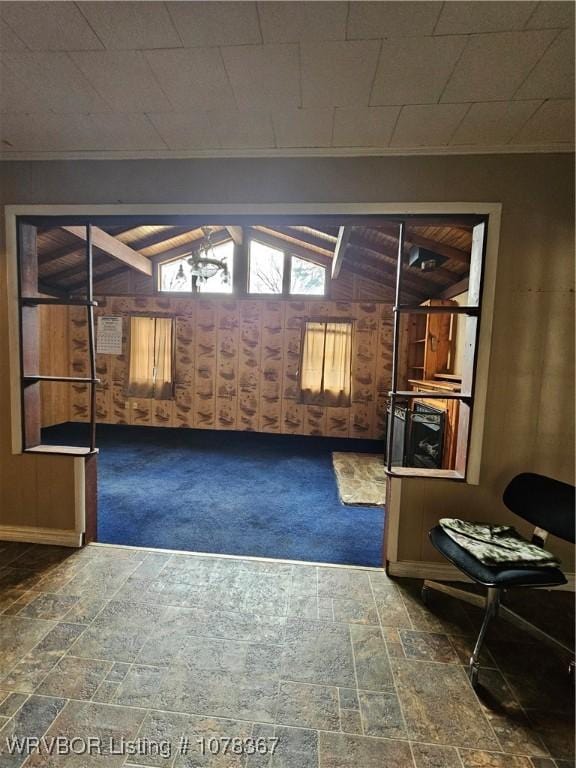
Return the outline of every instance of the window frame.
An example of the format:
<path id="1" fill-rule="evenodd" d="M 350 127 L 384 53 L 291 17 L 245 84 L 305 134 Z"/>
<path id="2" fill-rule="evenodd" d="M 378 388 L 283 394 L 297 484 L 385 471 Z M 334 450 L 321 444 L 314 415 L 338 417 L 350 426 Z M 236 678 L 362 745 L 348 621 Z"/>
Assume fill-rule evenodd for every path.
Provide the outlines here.
<path id="1" fill-rule="evenodd" d="M 246 282 L 245 287 L 246 295 L 256 299 L 260 297 L 267 299 L 274 298 L 280 298 L 300 300 L 320 300 L 328 298 L 329 294 L 330 274 L 329 267 L 312 258 L 305 258 L 303 255 L 295 253 L 289 246 L 284 248 L 271 245 L 264 240 L 256 236 L 248 238 L 246 253 Z M 277 293 L 258 293 L 250 292 L 249 288 L 250 282 L 250 247 L 253 241 L 262 245 L 283 253 L 282 291 Z M 322 294 L 311 294 L 291 293 L 290 289 L 292 270 L 292 260 L 294 257 L 320 267 L 324 270 L 324 289 Z"/>
<path id="2" fill-rule="evenodd" d="M 315 405 L 319 407 L 329 407 L 352 408 L 352 382 L 353 360 L 354 331 L 356 322 L 354 318 L 330 317 L 309 317 L 303 322 L 301 330 L 300 353 L 298 376 L 299 386 L 299 395 L 297 399 L 298 404 L 305 405 Z M 306 331 L 306 327 L 308 323 L 321 323 L 325 325 L 329 323 L 337 324 L 335 323 L 345 324 L 351 326 L 351 340 L 349 365 L 350 383 L 350 391 L 349 400 L 347 405 L 336 405 L 326 404 L 325 402 L 309 403 L 304 400 L 302 389 L 302 373 L 304 346 Z M 325 357 L 323 357 L 323 371 L 322 380 L 324 377 Z M 321 393 L 323 399 L 326 396 L 323 390 Z"/>
<path id="3" fill-rule="evenodd" d="M 130 380 L 131 338 L 132 326 L 131 321 L 133 317 L 153 319 L 169 319 L 171 322 L 172 335 L 171 333 L 171 370 L 170 397 L 159 399 L 162 402 L 169 402 L 175 400 L 176 372 L 176 329 L 175 316 L 167 313 L 147 312 L 129 312 L 121 315 L 128 320 L 126 336 L 126 380 L 123 387 L 123 392 L 126 399 L 157 399 L 155 398 L 143 398 L 130 394 Z"/>

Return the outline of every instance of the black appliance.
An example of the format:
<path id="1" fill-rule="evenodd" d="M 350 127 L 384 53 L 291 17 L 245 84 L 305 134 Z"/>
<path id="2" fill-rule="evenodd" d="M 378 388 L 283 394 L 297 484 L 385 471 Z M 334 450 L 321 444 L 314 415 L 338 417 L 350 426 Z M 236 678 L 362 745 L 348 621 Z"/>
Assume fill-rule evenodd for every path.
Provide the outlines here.
<path id="1" fill-rule="evenodd" d="M 445 422 L 445 412 L 417 402 L 414 405 L 414 409 L 410 415 L 410 425 L 406 455 L 406 465 L 412 467 L 420 467 L 434 469 L 442 469 Z"/>
<path id="2" fill-rule="evenodd" d="M 409 423 L 409 409 L 403 405 L 395 405 L 394 410 L 394 424 L 392 448 L 392 457 L 391 466 L 404 466 L 406 446 L 406 441 Z M 392 422 L 390 404 L 387 409 L 387 437 L 389 440 L 389 436 Z"/>

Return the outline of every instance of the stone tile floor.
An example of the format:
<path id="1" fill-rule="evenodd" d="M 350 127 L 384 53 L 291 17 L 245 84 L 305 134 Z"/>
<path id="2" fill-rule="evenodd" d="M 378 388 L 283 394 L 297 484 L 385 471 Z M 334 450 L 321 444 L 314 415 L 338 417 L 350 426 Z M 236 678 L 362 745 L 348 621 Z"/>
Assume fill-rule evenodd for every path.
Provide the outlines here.
<path id="1" fill-rule="evenodd" d="M 426 608 L 420 601 L 418 582 L 389 579 L 383 572 L 155 552 L 92 545 L 80 551 L 0 542 L 0 768 L 155 766 L 169 768 L 549 768 L 573 767 L 573 689 L 566 675 L 566 660 L 502 621 L 490 633 L 477 693 L 469 686 L 464 667 L 481 617 L 480 610 L 435 593 Z M 523 601 L 570 636 L 573 595 L 541 592 Z M 46 739 L 19 744 L 33 753 L 19 754 L 13 737 Z M 51 737 L 65 737 L 61 744 L 86 754 L 63 754 Z"/>

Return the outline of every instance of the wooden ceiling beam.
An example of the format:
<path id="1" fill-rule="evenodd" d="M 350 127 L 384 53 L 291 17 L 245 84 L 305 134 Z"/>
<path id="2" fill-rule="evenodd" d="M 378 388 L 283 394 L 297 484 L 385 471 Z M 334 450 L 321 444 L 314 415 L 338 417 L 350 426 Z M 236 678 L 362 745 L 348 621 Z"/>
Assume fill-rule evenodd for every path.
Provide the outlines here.
<path id="1" fill-rule="evenodd" d="M 326 240 L 312 234 L 313 230 L 303 231 L 293 227 L 269 227 L 282 236 L 295 241 L 305 246 L 309 246 L 329 258 L 333 258 L 334 247 L 337 241 L 337 237 Z"/>
<path id="2" fill-rule="evenodd" d="M 247 230 L 248 235 L 256 240 L 279 250 L 286 251 L 298 257 L 324 267 L 331 267 L 332 259 L 297 244 L 289 242 L 282 238 L 273 234 L 273 230 L 269 230 L 265 227 L 258 226 Z"/>
<path id="3" fill-rule="evenodd" d="M 397 253 L 397 243 L 395 248 L 381 244 L 374 244 L 367 242 L 358 234 L 354 233 L 351 245 L 360 250 L 381 260 L 384 259 L 393 264 L 394 269 L 396 269 Z M 461 278 L 462 276 L 438 266 L 434 271 L 435 275 L 443 279 L 448 283 Z M 425 280 L 427 283 L 436 285 L 436 281 L 431 281 L 426 279 L 422 274 L 412 268 L 409 268 L 406 262 L 403 266 L 403 275 L 408 275 L 416 281 Z M 409 250 L 410 246 L 408 245 L 405 250 L 406 254 Z"/>
<path id="4" fill-rule="evenodd" d="M 226 226 L 226 229 L 232 238 L 235 244 L 241 246 L 243 243 L 243 228 L 239 226 Z"/>
<path id="5" fill-rule="evenodd" d="M 377 286 L 381 286 L 389 289 L 394 292 L 395 290 L 395 280 L 392 280 L 381 275 L 376 275 L 357 266 L 346 264 L 345 266 L 345 270 L 360 278 L 367 280 Z M 419 302 L 428 297 L 426 294 L 419 293 L 412 290 L 404 292 L 405 298 L 409 301 Z"/>
<path id="6" fill-rule="evenodd" d="M 93 246 L 97 248 L 111 258 L 124 264 L 134 270 L 148 276 L 152 276 L 152 265 L 149 259 L 138 252 L 107 233 L 98 227 L 92 226 L 91 231 Z M 66 226 L 61 228 L 74 235 L 85 242 L 87 235 L 85 226 Z"/>
<path id="7" fill-rule="evenodd" d="M 332 266 L 332 279 L 337 279 L 340 273 L 344 261 L 347 248 L 352 234 L 353 228 L 344 226 L 339 228 L 337 240 L 334 251 Z"/>
<path id="8" fill-rule="evenodd" d="M 173 259 L 191 254 L 199 245 L 202 239 L 198 239 L 157 253 L 150 257 L 151 263 L 156 264 L 164 261 Z M 215 246 L 230 241 L 232 238 L 226 228 L 222 228 L 222 230 L 211 235 L 211 243 Z"/>

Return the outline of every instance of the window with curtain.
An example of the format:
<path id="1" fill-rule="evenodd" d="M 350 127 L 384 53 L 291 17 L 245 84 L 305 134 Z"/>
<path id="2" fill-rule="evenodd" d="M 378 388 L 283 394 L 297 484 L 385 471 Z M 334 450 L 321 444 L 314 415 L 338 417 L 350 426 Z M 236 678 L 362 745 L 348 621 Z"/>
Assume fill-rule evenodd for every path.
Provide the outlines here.
<path id="1" fill-rule="evenodd" d="M 333 322 L 311 321 L 305 323 L 300 376 L 301 400 L 304 403 L 338 407 L 350 406 L 351 383 L 352 324 L 348 322 Z"/>
<path id="2" fill-rule="evenodd" d="M 128 396 L 135 397 L 161 399 L 171 399 L 173 395 L 173 320 L 169 318 L 131 316 L 130 321 L 130 347 Z"/>

